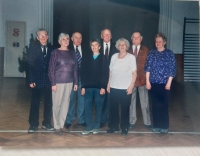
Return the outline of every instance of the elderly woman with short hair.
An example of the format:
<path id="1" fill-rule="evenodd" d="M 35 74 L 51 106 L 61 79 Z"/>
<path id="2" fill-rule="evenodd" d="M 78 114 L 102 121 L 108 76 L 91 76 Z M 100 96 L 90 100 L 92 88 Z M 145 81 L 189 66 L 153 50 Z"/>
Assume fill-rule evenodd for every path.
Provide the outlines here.
<path id="1" fill-rule="evenodd" d="M 67 129 L 63 128 L 68 110 L 71 91 L 74 82 L 74 91 L 78 90 L 77 89 L 78 79 L 77 72 L 78 68 L 77 61 L 75 53 L 71 50 L 68 49 L 69 41 L 70 39 L 68 34 L 62 33 L 58 36 L 58 41 L 60 45 L 60 48 L 56 49 L 52 52 L 49 67 L 49 77 L 51 82 L 52 88 L 53 109 L 53 114 L 54 128 L 56 129 L 55 133 L 59 135 L 63 135 L 63 132 L 67 132 Z"/>
<path id="2" fill-rule="evenodd" d="M 168 133 L 169 123 L 168 102 L 168 98 L 169 90 L 170 90 L 173 77 L 175 77 L 176 73 L 176 64 L 175 57 L 172 51 L 168 49 L 164 48 L 167 40 L 164 34 L 162 33 L 158 33 L 155 37 L 155 44 L 156 48 L 155 50 L 151 50 L 147 58 L 146 65 L 145 64 L 146 78 L 146 88 L 151 91 L 150 92 L 152 99 L 152 108 L 153 122 L 153 126 L 152 131 L 155 132 Z"/>
<path id="3" fill-rule="evenodd" d="M 110 129 L 106 132 L 109 133 L 114 133 L 115 131 L 119 131 L 119 122 L 120 124 L 121 130 L 121 135 L 127 135 L 129 126 L 129 111 L 131 100 L 132 91 L 134 86 L 137 75 L 136 69 L 136 62 L 135 57 L 127 52 L 130 46 L 129 41 L 123 38 L 120 38 L 116 43 L 116 47 L 119 51 L 119 53 L 114 54 L 111 59 L 110 68 L 110 72 L 109 81 L 107 86 L 107 90 L 110 94 L 110 105 L 111 103 L 110 109 L 111 119 L 109 127 Z M 121 123 L 120 123 L 119 108 L 119 103 L 121 107 Z"/>

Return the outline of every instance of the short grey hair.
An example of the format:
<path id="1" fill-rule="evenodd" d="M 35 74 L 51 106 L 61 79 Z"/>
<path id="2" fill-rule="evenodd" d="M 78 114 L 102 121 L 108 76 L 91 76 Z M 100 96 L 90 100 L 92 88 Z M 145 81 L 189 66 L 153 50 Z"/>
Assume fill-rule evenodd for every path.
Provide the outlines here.
<path id="1" fill-rule="evenodd" d="M 141 32 L 139 31 L 135 31 L 132 33 L 131 40 L 133 37 L 134 32 L 135 33 L 139 33 L 142 39 L 143 37 L 143 36 Z"/>
<path id="2" fill-rule="evenodd" d="M 61 33 L 58 37 L 58 42 L 60 42 L 60 41 L 63 37 L 67 37 L 70 38 L 68 34 L 64 33 Z"/>
<path id="3" fill-rule="evenodd" d="M 126 49 L 127 51 L 130 47 L 130 44 L 128 40 L 124 38 L 121 38 L 117 40 L 116 43 L 115 47 L 119 50 L 118 47 L 120 42 L 124 42 L 126 45 Z"/>
<path id="4" fill-rule="evenodd" d="M 82 34 L 81 33 L 77 31 L 78 32 L 74 32 L 72 35 L 72 39 L 76 33 L 79 33 L 81 36 L 82 38 Z"/>
<path id="5" fill-rule="evenodd" d="M 111 36 L 112 35 L 111 30 L 107 28 L 103 29 L 101 32 L 101 36 L 105 30 L 111 31 L 110 32 Z"/>
<path id="6" fill-rule="evenodd" d="M 40 30 L 39 28 L 36 32 L 37 37 L 40 31 L 45 31 L 47 34 L 48 36 L 48 31 L 46 29 L 42 28 L 40 28 Z"/>
<path id="7" fill-rule="evenodd" d="M 99 39 L 92 39 L 90 42 L 90 46 L 91 46 L 93 42 L 97 42 L 100 47 L 101 45 Z"/>
<path id="8" fill-rule="evenodd" d="M 167 43 L 167 39 L 166 36 L 162 33 L 160 32 L 156 34 L 155 37 L 155 41 L 156 39 L 156 38 L 161 37 L 165 43 L 166 41 Z"/>

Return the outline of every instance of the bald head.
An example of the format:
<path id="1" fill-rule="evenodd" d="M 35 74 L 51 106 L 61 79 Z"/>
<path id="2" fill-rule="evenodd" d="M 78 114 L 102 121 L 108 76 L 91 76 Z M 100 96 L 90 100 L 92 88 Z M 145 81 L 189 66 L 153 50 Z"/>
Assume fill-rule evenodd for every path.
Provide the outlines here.
<path id="1" fill-rule="evenodd" d="M 82 37 L 81 33 L 77 32 L 74 32 L 72 35 L 71 39 L 74 45 L 77 46 L 81 45 L 82 41 Z"/>

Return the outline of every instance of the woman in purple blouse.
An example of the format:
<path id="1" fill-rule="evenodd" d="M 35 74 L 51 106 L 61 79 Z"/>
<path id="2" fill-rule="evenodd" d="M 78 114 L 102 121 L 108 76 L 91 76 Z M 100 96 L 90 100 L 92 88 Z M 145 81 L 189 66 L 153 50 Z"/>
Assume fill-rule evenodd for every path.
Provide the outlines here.
<path id="1" fill-rule="evenodd" d="M 176 63 L 174 55 L 172 51 L 168 49 L 165 48 L 166 40 L 167 42 L 165 35 L 161 33 L 158 33 L 155 37 L 155 45 L 157 49 L 153 50 L 151 50 L 147 58 L 146 65 L 145 64 L 146 78 L 146 88 L 151 91 L 150 92 L 152 99 L 152 108 L 153 122 L 153 126 L 152 131 L 155 132 L 168 133 L 169 123 L 168 102 L 168 98 L 169 90 L 170 90 L 173 77 L 175 77 L 176 73 Z"/>
<path id="2" fill-rule="evenodd" d="M 59 135 L 63 135 L 63 132 L 68 132 L 68 130 L 64 128 L 64 125 L 67 113 L 68 111 L 70 94 L 74 82 L 74 91 L 78 90 L 77 89 L 78 80 L 77 71 L 78 69 L 76 56 L 74 52 L 68 49 L 69 41 L 69 35 L 64 33 L 61 33 L 58 38 L 58 41 L 60 45 L 60 48 L 56 49 L 52 52 L 49 67 L 49 77 L 51 82 L 52 88 L 53 109 L 53 114 L 54 128 L 56 129 L 55 133 Z"/>

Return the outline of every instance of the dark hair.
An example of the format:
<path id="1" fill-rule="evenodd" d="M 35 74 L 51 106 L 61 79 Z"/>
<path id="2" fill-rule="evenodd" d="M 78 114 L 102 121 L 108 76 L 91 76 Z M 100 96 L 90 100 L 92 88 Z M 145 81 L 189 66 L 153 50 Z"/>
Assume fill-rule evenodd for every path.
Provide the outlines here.
<path id="1" fill-rule="evenodd" d="M 99 39 L 92 39 L 90 42 L 90 47 L 93 42 L 97 42 L 99 45 L 100 46 L 101 45 Z"/>
<path id="2" fill-rule="evenodd" d="M 166 41 L 167 43 L 167 39 L 163 33 L 160 32 L 156 34 L 155 39 L 155 41 L 157 37 L 161 37 L 165 43 Z"/>

